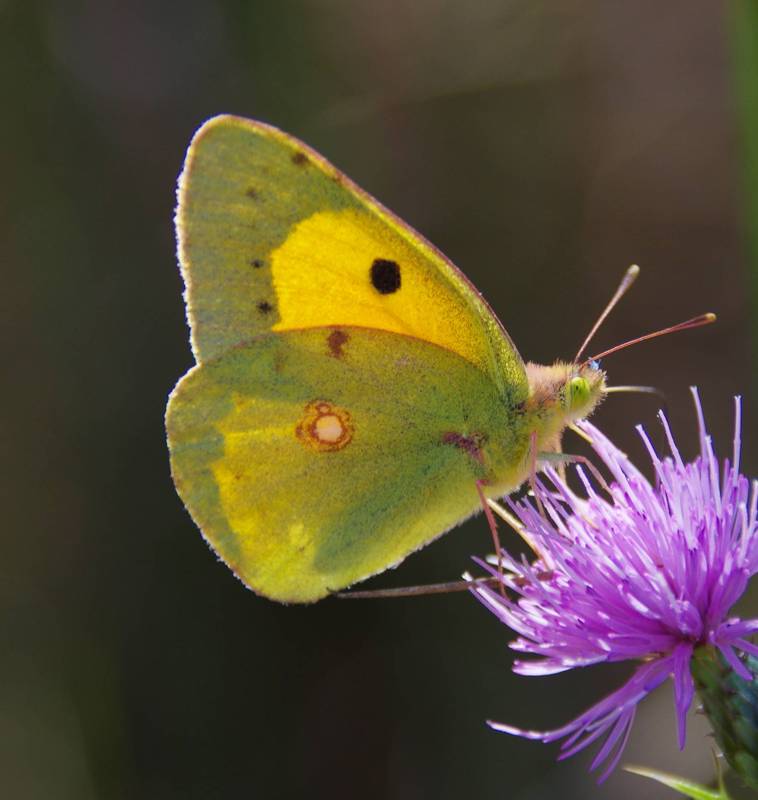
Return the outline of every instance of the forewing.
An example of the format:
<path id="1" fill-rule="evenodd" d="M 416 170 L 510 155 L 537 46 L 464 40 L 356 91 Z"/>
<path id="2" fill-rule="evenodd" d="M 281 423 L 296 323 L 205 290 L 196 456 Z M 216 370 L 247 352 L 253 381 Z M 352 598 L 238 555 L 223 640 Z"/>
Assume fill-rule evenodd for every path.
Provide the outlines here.
<path id="1" fill-rule="evenodd" d="M 405 334 L 446 347 L 480 368 L 513 405 L 524 400 L 528 391 L 523 362 L 499 321 L 467 278 L 428 243 L 303 143 L 267 125 L 224 115 L 208 121 L 193 138 L 180 181 L 177 220 L 180 261 L 184 278 L 194 353 L 199 363 L 211 360 L 265 332 L 335 325 L 352 325 Z"/>

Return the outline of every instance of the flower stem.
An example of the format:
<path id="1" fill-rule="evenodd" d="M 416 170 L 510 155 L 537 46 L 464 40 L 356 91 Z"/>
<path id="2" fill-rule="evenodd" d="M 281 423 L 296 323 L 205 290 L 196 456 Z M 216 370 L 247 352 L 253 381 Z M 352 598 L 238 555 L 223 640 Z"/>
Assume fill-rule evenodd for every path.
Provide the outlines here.
<path id="1" fill-rule="evenodd" d="M 699 697 L 713 728 L 716 740 L 730 766 L 751 788 L 758 789 L 758 679 L 747 680 L 736 674 L 716 648 L 704 645 L 696 650 L 691 662 L 691 669 Z M 744 655 L 743 661 L 754 676 L 758 674 L 758 659 Z"/>

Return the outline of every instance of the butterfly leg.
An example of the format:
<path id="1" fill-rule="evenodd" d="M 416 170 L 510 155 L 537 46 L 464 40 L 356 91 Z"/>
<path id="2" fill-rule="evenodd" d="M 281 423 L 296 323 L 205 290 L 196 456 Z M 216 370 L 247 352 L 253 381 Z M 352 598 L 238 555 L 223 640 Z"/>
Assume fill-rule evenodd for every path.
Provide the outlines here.
<path id="1" fill-rule="evenodd" d="M 538 458 L 537 443 L 537 432 L 533 431 L 530 435 L 529 454 L 529 461 L 530 465 L 529 474 L 529 482 L 532 494 L 535 498 L 539 512 L 543 519 L 548 519 L 542 502 L 536 488 L 536 478 Z"/>
<path id="2" fill-rule="evenodd" d="M 496 520 L 482 488 L 488 482 L 481 480 L 476 480 L 476 486 L 480 501 L 489 525 L 495 551 L 497 555 L 498 579 L 499 590 L 502 596 L 505 597 L 504 572 L 502 560 L 502 554 Z"/>
<path id="3" fill-rule="evenodd" d="M 587 457 L 580 455 L 558 452 L 548 453 L 539 453 L 540 461 L 546 462 L 557 465 L 562 479 L 565 480 L 565 469 L 568 464 L 581 464 L 586 467 L 606 493 L 611 494 L 611 490 L 603 476 L 593 462 Z"/>

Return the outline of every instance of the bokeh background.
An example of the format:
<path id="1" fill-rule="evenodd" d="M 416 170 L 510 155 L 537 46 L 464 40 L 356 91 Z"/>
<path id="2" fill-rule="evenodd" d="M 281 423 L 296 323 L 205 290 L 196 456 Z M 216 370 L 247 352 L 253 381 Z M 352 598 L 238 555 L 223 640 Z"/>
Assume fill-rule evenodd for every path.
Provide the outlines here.
<path id="1" fill-rule="evenodd" d="M 718 325 L 642 345 L 605 362 L 613 383 L 651 383 L 666 392 L 675 431 L 691 456 L 696 431 L 687 386 L 698 384 L 721 452 L 730 445 L 733 393 L 746 396 L 747 470 L 758 472 L 755 363 L 751 355 L 751 190 L 749 38 L 733 14 L 748 3 L 503 0 L 305 0 L 200 2 L 5 0 L 0 2 L 0 205 L 3 551 L 0 561 L 0 793 L 7 798 L 463 798 L 666 798 L 674 794 L 620 770 L 599 790 L 586 772 L 588 754 L 556 765 L 556 748 L 496 735 L 483 724 L 487 717 L 531 727 L 558 726 L 627 676 L 624 664 L 538 680 L 512 676 L 508 633 L 468 595 L 377 601 L 326 600 L 313 607 L 282 607 L 250 594 L 208 550 L 172 489 L 162 424 L 166 395 L 191 362 L 172 227 L 176 177 L 192 132 L 208 116 L 227 111 L 264 120 L 305 139 L 439 246 L 472 278 L 501 316 L 525 358 L 542 362 L 571 357 L 628 264 L 642 264 L 642 278 L 598 335 L 596 349 L 710 309 L 720 314 Z M 675 747 L 671 693 L 666 687 L 641 707 L 625 760 L 705 779 L 712 775 L 706 724 L 692 713 L 687 751 Z M 380 587 L 453 579 L 491 545 L 480 517 L 368 584 Z M 640 421 L 657 431 L 653 398 L 626 395 L 608 400 L 594 420 L 641 458 L 631 427 Z M 756 593 L 742 611 L 758 614 Z"/>

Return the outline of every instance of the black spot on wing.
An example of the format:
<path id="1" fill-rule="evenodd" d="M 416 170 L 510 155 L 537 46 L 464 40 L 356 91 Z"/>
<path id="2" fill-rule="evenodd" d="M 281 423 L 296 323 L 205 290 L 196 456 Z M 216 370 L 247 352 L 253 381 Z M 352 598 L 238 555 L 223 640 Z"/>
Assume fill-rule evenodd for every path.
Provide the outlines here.
<path id="1" fill-rule="evenodd" d="M 254 268 L 258 269 L 263 267 L 264 263 L 261 259 L 255 258 L 250 261 L 250 265 Z"/>
<path id="2" fill-rule="evenodd" d="M 303 167 L 309 164 L 309 160 L 307 155 L 301 151 L 296 151 L 291 157 L 292 163 L 298 166 Z"/>
<path id="3" fill-rule="evenodd" d="M 260 312 L 264 314 L 267 314 L 273 311 L 273 306 L 266 301 L 262 301 L 257 304 L 257 307 Z"/>
<path id="4" fill-rule="evenodd" d="M 257 200 L 259 197 L 258 189 L 257 191 L 254 187 L 249 187 L 245 193 L 247 197 L 253 200 Z"/>
<path id="5" fill-rule="evenodd" d="M 381 294 L 391 294 L 399 290 L 401 283 L 401 279 L 400 268 L 397 262 L 386 259 L 378 258 L 373 261 L 370 270 L 370 280 L 375 289 Z"/>

